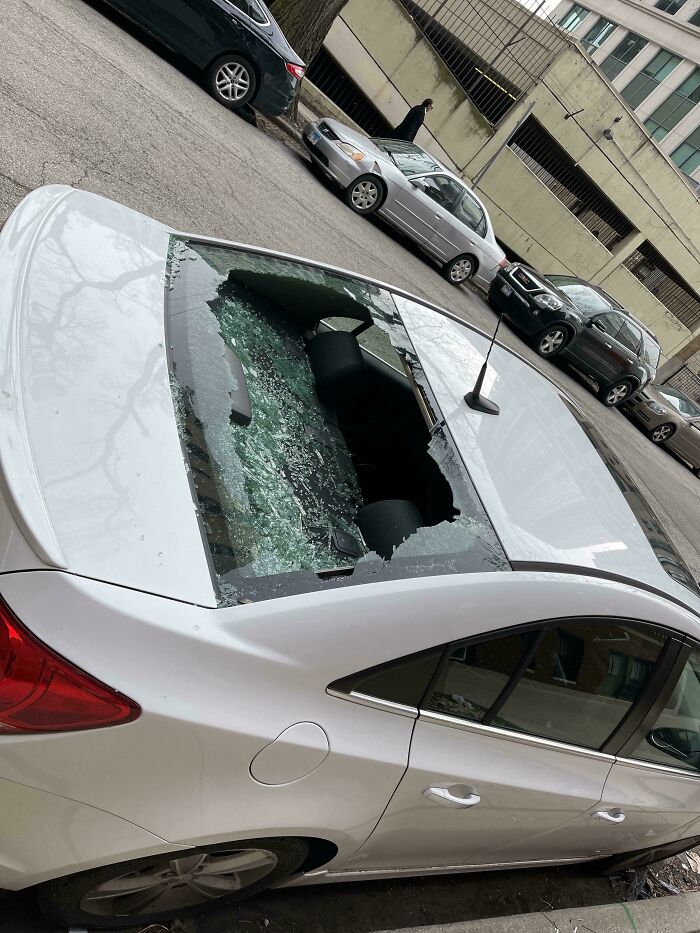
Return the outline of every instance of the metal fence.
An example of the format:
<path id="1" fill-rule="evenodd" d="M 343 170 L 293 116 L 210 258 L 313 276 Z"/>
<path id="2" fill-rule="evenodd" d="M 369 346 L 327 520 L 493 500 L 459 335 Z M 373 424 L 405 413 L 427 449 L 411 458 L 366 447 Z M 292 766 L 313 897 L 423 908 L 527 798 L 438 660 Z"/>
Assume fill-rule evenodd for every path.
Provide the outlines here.
<path id="1" fill-rule="evenodd" d="M 696 402 L 700 402 L 700 377 L 687 366 L 684 366 L 668 379 L 664 381 L 664 385 L 669 385 L 682 391 Z"/>
<path id="2" fill-rule="evenodd" d="M 543 0 L 420 0 L 400 0 L 473 103 L 492 125 L 498 123 L 531 86 L 538 81 L 557 56 L 569 46 L 571 40 L 548 20 L 544 14 L 547 3 Z"/>
<path id="3" fill-rule="evenodd" d="M 646 241 L 624 261 L 624 265 L 671 312 L 679 321 L 692 330 L 700 323 L 700 298 L 664 258 Z"/>
<path id="4" fill-rule="evenodd" d="M 547 131 L 533 117 L 529 117 L 511 138 L 509 145 L 512 150 L 538 178 L 577 218 L 606 248 L 610 249 L 631 233 L 635 227 L 577 165 L 574 161 Z"/>

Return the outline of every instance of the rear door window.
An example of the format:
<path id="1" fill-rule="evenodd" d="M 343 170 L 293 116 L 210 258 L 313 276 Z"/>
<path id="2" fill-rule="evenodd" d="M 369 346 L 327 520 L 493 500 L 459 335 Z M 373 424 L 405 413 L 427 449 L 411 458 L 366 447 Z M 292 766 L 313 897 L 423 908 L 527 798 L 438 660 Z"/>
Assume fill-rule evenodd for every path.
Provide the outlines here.
<path id="1" fill-rule="evenodd" d="M 538 629 L 478 643 L 456 646 L 442 666 L 423 708 L 470 721 L 593 749 L 600 748 L 618 727 L 642 693 L 667 641 L 666 635 L 649 628 L 640 628 L 624 623 L 593 620 L 549 623 Z"/>
<path id="2" fill-rule="evenodd" d="M 486 218 L 484 212 L 480 206 L 466 190 L 462 197 L 458 199 L 452 211 L 455 217 L 480 236 L 485 238 L 487 231 Z"/>
<path id="3" fill-rule="evenodd" d="M 700 650 L 693 648 L 671 695 L 634 752 L 625 756 L 662 765 L 700 772 Z"/>
<path id="4" fill-rule="evenodd" d="M 624 319 L 616 336 L 616 339 L 636 355 L 639 353 L 640 346 L 642 339 L 642 334 L 640 329 L 636 327 L 633 323 Z"/>

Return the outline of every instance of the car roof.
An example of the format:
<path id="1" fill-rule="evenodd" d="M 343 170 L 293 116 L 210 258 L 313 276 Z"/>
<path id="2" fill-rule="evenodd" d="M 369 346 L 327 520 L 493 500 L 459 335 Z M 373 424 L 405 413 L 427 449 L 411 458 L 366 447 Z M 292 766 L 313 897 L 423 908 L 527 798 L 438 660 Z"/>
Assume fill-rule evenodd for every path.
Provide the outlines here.
<path id="1" fill-rule="evenodd" d="M 490 357 L 483 392 L 501 407 L 498 417 L 478 413 L 467 406 L 463 395 L 473 387 L 488 348 L 488 340 L 458 321 L 445 318 L 436 326 L 435 316 L 419 305 L 403 303 L 399 307 L 421 362 L 474 483 L 511 564 L 516 568 L 535 565 L 623 578 L 661 592 L 700 612 L 700 600 L 694 579 L 621 462 L 570 398 L 547 378 L 506 348 L 496 345 Z"/>

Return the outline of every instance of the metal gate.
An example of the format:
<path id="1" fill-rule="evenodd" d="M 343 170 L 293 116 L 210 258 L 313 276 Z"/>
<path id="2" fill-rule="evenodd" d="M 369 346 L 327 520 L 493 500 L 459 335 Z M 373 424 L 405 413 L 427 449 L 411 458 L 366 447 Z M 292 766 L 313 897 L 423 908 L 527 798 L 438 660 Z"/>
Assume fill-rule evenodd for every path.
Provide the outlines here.
<path id="1" fill-rule="evenodd" d="M 687 366 L 684 366 L 669 378 L 663 384 L 669 385 L 682 391 L 688 396 L 696 402 L 700 402 L 700 377 Z"/>

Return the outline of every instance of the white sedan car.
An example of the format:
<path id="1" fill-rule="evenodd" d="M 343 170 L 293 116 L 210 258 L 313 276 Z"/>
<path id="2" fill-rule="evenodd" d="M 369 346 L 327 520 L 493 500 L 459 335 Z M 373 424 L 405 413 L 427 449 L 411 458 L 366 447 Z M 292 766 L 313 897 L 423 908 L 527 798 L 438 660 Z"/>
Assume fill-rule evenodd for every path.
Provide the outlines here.
<path id="1" fill-rule="evenodd" d="M 117 203 L 56 185 L 27 196 L 0 233 L 0 439 L 2 563 L 0 569 L 0 888 L 36 888 L 44 912 L 66 925 L 91 928 L 145 925 L 234 901 L 267 887 L 596 860 L 609 868 L 649 862 L 695 843 L 700 835 L 700 599 L 696 583 L 623 468 L 571 400 L 531 366 L 501 345 L 494 347 L 483 389 L 501 414 L 485 414 L 464 401 L 483 363 L 489 340 L 447 312 L 371 280 L 302 260 L 174 231 Z"/>
<path id="2" fill-rule="evenodd" d="M 397 229 L 411 237 L 423 250 L 439 262 L 444 276 L 455 286 L 473 278 L 485 286 L 489 285 L 499 270 L 507 264 L 506 256 L 496 240 L 492 224 L 485 206 L 463 180 L 446 168 L 430 154 L 414 143 L 391 139 L 371 139 L 336 120 L 325 118 L 306 126 L 301 136 L 314 164 L 344 190 L 346 204 L 357 213 L 364 215 L 376 213 Z"/>

